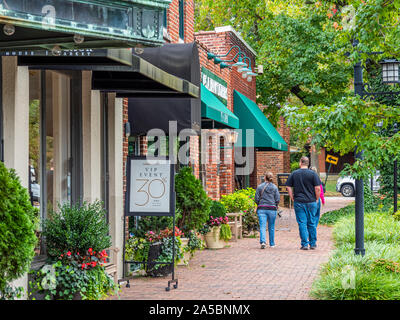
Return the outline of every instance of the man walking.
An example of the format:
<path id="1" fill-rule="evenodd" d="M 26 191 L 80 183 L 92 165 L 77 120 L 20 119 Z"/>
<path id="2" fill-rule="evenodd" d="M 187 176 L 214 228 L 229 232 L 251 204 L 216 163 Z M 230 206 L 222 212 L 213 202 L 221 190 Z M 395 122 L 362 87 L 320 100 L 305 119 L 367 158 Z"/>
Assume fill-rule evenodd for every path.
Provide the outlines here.
<path id="1" fill-rule="evenodd" d="M 300 169 L 293 171 L 287 180 L 286 184 L 289 195 L 293 202 L 297 222 L 299 226 L 299 232 L 301 240 L 301 250 L 308 250 L 310 245 L 310 249 L 315 249 L 317 240 L 317 226 L 315 222 L 320 194 L 320 188 L 321 182 L 317 174 L 313 171 L 308 169 L 309 165 L 309 158 L 304 156 L 300 160 Z"/>

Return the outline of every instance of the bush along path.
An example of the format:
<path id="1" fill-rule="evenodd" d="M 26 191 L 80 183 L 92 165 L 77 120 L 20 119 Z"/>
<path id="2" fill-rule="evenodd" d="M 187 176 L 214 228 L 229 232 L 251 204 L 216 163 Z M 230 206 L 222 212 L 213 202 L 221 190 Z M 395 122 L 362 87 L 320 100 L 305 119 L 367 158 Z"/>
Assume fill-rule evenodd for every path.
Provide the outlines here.
<path id="1" fill-rule="evenodd" d="M 313 282 L 319 273 L 320 266 L 328 261 L 333 248 L 332 227 L 322 226 L 318 227 L 318 250 L 299 251 L 300 243 L 297 224 L 293 213 L 285 209 L 281 218 L 277 218 L 275 240 L 277 247 L 260 250 L 259 238 L 245 238 L 229 242 L 226 248 L 215 250 L 204 249 L 195 253 L 188 266 L 176 266 L 176 277 L 179 281 L 179 287 L 168 292 L 164 291 L 170 276 L 158 278 L 146 277 L 135 277 L 131 282 L 131 286 L 127 289 L 123 284 L 119 297 L 115 296 L 110 299 L 179 300 L 226 300 L 230 299 L 267 300 L 280 300 L 311 299 L 309 293 Z M 327 198 L 327 203 L 321 212 L 326 212 L 344 207 L 353 201 L 344 198 L 335 200 Z"/>
<path id="2" fill-rule="evenodd" d="M 354 205 L 330 212 L 321 218 L 321 222 L 330 225 L 334 225 L 333 235 L 336 248 L 333 255 L 327 263 L 323 265 L 319 276 L 313 284 L 311 296 L 317 299 L 342 300 L 400 300 L 400 214 L 393 214 L 393 209 L 390 197 L 376 196 L 366 190 L 364 231 L 366 256 L 358 256 L 354 255 L 355 239 L 355 232 Z"/>

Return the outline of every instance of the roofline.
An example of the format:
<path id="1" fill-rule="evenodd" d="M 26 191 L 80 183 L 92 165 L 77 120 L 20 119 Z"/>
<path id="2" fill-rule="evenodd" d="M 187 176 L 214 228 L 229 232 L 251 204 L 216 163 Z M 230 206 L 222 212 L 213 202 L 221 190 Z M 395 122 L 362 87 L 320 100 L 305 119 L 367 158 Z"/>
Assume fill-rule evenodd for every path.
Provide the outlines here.
<path id="1" fill-rule="evenodd" d="M 256 56 L 257 56 L 257 54 L 255 50 L 249 45 L 235 29 L 230 25 L 227 26 L 219 27 L 214 28 L 216 33 L 231 32 L 246 46 L 248 50 Z"/>

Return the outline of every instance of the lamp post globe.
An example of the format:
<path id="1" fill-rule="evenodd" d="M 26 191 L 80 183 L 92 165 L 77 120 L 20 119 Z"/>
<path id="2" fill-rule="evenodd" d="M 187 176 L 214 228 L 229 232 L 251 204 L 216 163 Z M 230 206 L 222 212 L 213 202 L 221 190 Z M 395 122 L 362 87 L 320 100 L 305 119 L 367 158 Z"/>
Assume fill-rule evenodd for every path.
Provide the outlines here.
<path id="1" fill-rule="evenodd" d="M 400 83 L 399 74 L 399 67 L 400 61 L 399 61 L 395 59 L 386 59 L 380 62 L 380 63 L 382 67 L 382 82 L 385 84 L 395 84 Z"/>

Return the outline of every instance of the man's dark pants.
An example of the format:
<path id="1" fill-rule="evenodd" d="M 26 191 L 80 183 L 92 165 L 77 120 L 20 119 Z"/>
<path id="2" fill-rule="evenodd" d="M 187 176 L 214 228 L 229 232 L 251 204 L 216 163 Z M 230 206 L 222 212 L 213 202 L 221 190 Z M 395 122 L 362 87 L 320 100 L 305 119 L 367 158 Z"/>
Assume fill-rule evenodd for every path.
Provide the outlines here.
<path id="1" fill-rule="evenodd" d="M 297 222 L 299 226 L 299 232 L 301 240 L 301 247 L 308 247 L 308 245 L 315 248 L 317 239 L 317 225 L 315 224 L 316 214 L 317 216 L 318 203 L 314 201 L 315 202 L 304 203 L 298 202 L 294 202 L 294 208 Z"/>

